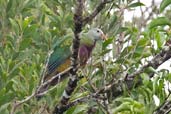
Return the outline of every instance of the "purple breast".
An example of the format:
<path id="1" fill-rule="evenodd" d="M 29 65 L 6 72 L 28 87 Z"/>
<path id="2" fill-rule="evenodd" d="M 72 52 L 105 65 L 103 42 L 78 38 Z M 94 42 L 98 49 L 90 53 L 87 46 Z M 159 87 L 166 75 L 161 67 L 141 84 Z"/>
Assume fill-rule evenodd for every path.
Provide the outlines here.
<path id="1" fill-rule="evenodd" d="M 81 45 L 79 49 L 79 53 L 78 54 L 79 58 L 79 62 L 81 66 L 84 66 L 89 58 L 95 45 L 95 42 L 94 45 L 89 46 L 85 45 Z"/>

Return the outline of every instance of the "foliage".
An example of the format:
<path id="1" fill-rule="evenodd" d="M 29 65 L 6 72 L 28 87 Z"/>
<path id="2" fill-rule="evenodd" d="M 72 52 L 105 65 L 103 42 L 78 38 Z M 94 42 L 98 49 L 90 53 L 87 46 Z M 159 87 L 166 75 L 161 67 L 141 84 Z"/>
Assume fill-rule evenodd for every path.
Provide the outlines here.
<path id="1" fill-rule="evenodd" d="M 42 69 L 48 53 L 52 50 L 54 45 L 58 42 L 60 38 L 68 33 L 68 31 L 74 30 L 73 17 L 74 8 L 76 0 L 0 0 L 0 82 L 0 114 L 9 114 L 15 100 L 21 100 L 32 94 L 35 90 L 39 82 Z M 92 22 L 85 26 L 84 31 L 91 27 L 98 27 L 102 28 L 104 32 L 108 34 L 109 39 L 102 44 L 98 44 L 93 54 L 93 57 L 85 68 L 79 72 L 79 75 L 84 75 L 84 78 L 79 81 L 78 86 L 72 96 L 71 100 L 75 100 L 86 96 L 91 93 L 96 89 L 103 87 L 113 79 L 117 80 L 121 78 L 124 78 L 125 74 L 130 74 L 138 69 L 158 53 L 164 47 L 165 43 L 171 36 L 169 16 L 167 13 L 162 13 L 162 17 L 151 18 L 149 25 L 143 17 L 135 19 L 131 22 L 125 22 L 123 18 L 125 9 L 130 10 L 139 7 L 143 7 L 144 3 L 127 0 L 116 0 L 107 5 L 95 18 Z M 147 68 L 141 75 L 142 81 L 142 85 L 129 90 L 123 83 L 124 93 L 116 98 L 110 95 L 109 96 L 109 109 L 116 114 L 151 114 L 157 107 L 155 102 L 154 95 L 160 100 L 160 105 L 167 98 L 168 92 L 165 87 L 171 80 L 171 75 L 167 69 L 158 70 L 153 68 Z M 39 101 L 34 98 L 24 104 L 17 110 L 17 114 L 36 114 L 40 113 L 47 114 L 51 113 L 55 105 L 59 101 L 65 87 L 67 80 L 60 84 Z M 86 102 L 75 106 L 64 113 L 68 114 L 72 113 L 77 114 L 86 113 L 91 107 L 95 108 L 97 114 L 107 113 L 104 107 L 99 103 L 94 100 L 90 100 Z M 99 0 L 88 0 L 85 2 L 84 17 L 91 13 L 99 2 Z M 160 12 L 163 12 L 167 6 L 171 4 L 169 0 L 163 0 L 160 6 Z M 149 73 L 155 73 L 154 77 L 150 80 Z M 139 26 L 143 24 L 146 26 Z M 170 29 L 165 29 L 167 27 Z"/>

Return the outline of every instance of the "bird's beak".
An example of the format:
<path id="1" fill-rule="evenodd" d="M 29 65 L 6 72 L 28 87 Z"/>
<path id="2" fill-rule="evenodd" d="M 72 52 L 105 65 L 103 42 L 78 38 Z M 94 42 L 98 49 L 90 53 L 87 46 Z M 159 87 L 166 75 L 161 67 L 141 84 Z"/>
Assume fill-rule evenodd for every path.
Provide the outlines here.
<path id="1" fill-rule="evenodd" d="M 102 41 L 103 40 L 107 40 L 107 36 L 105 34 L 101 34 Z"/>

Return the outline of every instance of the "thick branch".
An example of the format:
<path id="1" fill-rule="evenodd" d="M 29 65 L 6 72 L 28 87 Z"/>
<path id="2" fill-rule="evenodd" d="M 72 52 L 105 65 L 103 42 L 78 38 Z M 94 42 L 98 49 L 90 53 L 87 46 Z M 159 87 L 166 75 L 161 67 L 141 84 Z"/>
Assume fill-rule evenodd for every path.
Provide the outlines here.
<path id="1" fill-rule="evenodd" d="M 148 67 L 152 67 L 152 68 L 156 69 L 162 64 L 166 61 L 171 58 L 171 46 L 166 46 L 163 50 L 159 51 L 161 52 L 159 53 L 150 61 L 146 64 L 142 66 L 139 70 L 136 71 L 131 74 L 128 74 L 125 79 L 126 80 L 121 79 L 117 81 L 116 79 L 116 81 L 112 81 L 110 82 L 112 83 L 105 87 L 108 88 L 100 91 L 104 90 L 103 91 L 103 92 L 107 92 L 108 91 L 112 92 L 112 97 L 115 98 L 121 95 L 122 95 L 123 91 L 124 91 L 123 87 L 123 83 L 125 83 L 126 86 L 129 90 L 133 88 L 133 87 L 137 87 L 141 85 L 142 80 L 140 76 L 139 75 L 145 71 Z M 150 77 L 151 75 L 149 74 L 150 79 L 152 77 Z"/>
<path id="2" fill-rule="evenodd" d="M 149 68 L 147 67 L 151 67 L 155 69 L 156 69 L 162 64 L 166 61 L 171 58 L 171 46 L 165 46 L 167 47 L 163 47 L 165 48 L 159 52 L 161 53 L 159 53 L 150 61 L 146 64 L 144 65 L 138 70 L 132 73 L 133 74 L 128 74 L 125 79 L 126 80 L 120 80 L 125 83 L 127 87 L 127 89 L 133 89 L 131 88 L 139 86 L 143 83 L 141 83 L 142 81 L 141 77 L 139 75 L 145 71 L 145 69 Z M 121 82 L 118 81 L 118 83 L 111 87 L 112 91 L 112 95 L 113 97 L 117 97 L 122 94 L 124 90 L 123 90 Z M 149 74 L 150 79 L 151 78 L 151 74 Z M 136 81 L 135 79 L 136 77 Z"/>
<path id="3" fill-rule="evenodd" d="M 154 67 L 152 68 L 156 69 L 162 64 L 166 61 L 171 58 L 171 52 L 170 54 L 171 50 L 171 46 L 166 46 L 160 53 L 156 55 L 153 59 L 143 66 L 138 70 L 131 74 L 127 76 L 129 78 L 127 79 L 132 78 L 133 78 L 137 76 L 143 72 L 144 72 L 145 69 L 149 67 Z"/>
<path id="4" fill-rule="evenodd" d="M 62 98 L 59 105 L 58 103 L 53 112 L 53 114 L 62 114 L 65 110 L 66 112 L 66 108 L 63 108 L 63 106 L 65 106 L 68 102 L 70 98 L 71 95 L 75 89 L 77 85 L 78 78 L 76 73 L 78 68 L 77 67 L 77 63 L 78 65 L 77 61 L 78 53 L 80 42 L 80 40 L 79 35 L 82 30 L 82 21 L 83 5 L 83 0 L 77 0 L 77 4 L 74 16 L 74 22 L 75 26 L 74 35 L 75 36 L 73 40 L 72 53 L 71 59 L 71 63 L 72 69 L 71 68 L 70 73 L 71 75 L 66 88 L 63 94 Z"/>
<path id="5" fill-rule="evenodd" d="M 153 114 L 169 114 L 170 111 L 171 113 L 171 101 L 170 100 L 166 100 L 168 101 L 164 102 L 164 104 L 156 110 Z"/>

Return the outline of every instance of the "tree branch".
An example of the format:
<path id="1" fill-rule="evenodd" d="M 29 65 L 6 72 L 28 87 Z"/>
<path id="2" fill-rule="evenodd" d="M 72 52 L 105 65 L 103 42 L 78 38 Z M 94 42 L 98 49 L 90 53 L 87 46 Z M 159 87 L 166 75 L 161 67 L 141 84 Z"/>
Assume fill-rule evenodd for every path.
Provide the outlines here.
<path id="1" fill-rule="evenodd" d="M 114 0 L 101 0 L 101 2 L 99 4 L 91 14 L 83 19 L 83 26 L 85 26 L 85 25 L 93 20 L 99 12 L 101 12 L 102 9 L 104 9 L 105 5 L 108 3 L 112 2 Z"/>
<path id="2" fill-rule="evenodd" d="M 40 90 L 45 87 L 49 85 L 55 80 L 55 81 L 59 81 L 59 82 L 63 80 L 63 78 L 64 80 L 68 73 L 69 76 L 69 73 L 72 68 L 73 67 L 69 67 L 69 68 L 60 73 L 56 74 L 58 75 L 51 76 L 53 77 L 48 80 L 44 82 L 40 85 L 36 91 L 36 97 L 40 97 L 44 95 L 48 92 L 49 92 L 49 89 L 48 89 L 45 91 L 41 92 Z"/>
<path id="3" fill-rule="evenodd" d="M 82 30 L 82 21 L 83 5 L 83 0 L 77 0 L 76 11 L 75 9 L 74 20 L 75 28 L 74 32 L 74 36 L 72 50 L 71 62 L 72 70 L 71 68 L 70 73 L 71 75 L 66 88 L 64 91 L 63 95 L 62 96 L 62 100 L 61 98 L 60 104 L 57 104 L 53 112 L 53 114 L 62 114 L 65 110 L 66 112 L 66 109 L 62 107 L 67 104 L 70 98 L 70 96 L 73 92 L 75 89 L 77 85 L 78 78 L 76 73 L 78 68 L 77 67 L 78 63 L 77 62 L 78 53 L 80 42 L 80 40 L 79 35 Z"/>
<path id="4" fill-rule="evenodd" d="M 124 91 L 123 86 L 122 82 L 123 84 L 124 82 L 127 88 L 128 89 L 132 89 L 133 87 L 137 87 L 141 85 L 142 80 L 140 76 L 139 75 L 144 72 L 144 70 L 150 67 L 154 68 L 155 69 L 156 69 L 162 64 L 166 61 L 171 58 L 171 46 L 166 46 L 154 57 L 153 58 L 153 59 L 146 64 L 142 66 L 139 70 L 136 71 L 131 74 L 128 74 L 125 78 L 125 80 L 119 79 L 121 80 L 114 83 L 110 85 L 112 86 L 108 89 L 111 90 L 112 90 L 112 97 L 115 98 L 121 95 L 122 95 L 123 91 Z M 150 79 L 151 77 L 151 72 L 149 75 Z"/>
<path id="5" fill-rule="evenodd" d="M 163 105 L 156 110 L 153 114 L 169 114 L 170 111 L 171 113 L 171 101 L 170 100 L 166 100 Z"/>
<path id="6" fill-rule="evenodd" d="M 32 95 L 31 95 L 20 101 L 15 101 L 13 104 L 10 114 L 15 114 L 16 109 L 21 105 L 26 102 L 28 101 L 35 96 L 36 93 L 34 92 L 33 91 Z"/>
<path id="7" fill-rule="evenodd" d="M 132 86 L 136 83 L 134 83 L 134 79 L 143 72 L 144 72 L 145 69 L 149 67 L 152 67 L 156 69 L 163 63 L 169 59 L 171 58 L 171 46 L 168 46 L 166 47 L 149 62 L 143 66 L 138 70 L 127 76 L 127 79 L 126 77 L 124 81 L 123 79 L 117 80 L 113 80 L 109 83 L 105 85 L 105 86 L 98 90 L 94 93 L 86 96 L 87 97 L 83 97 L 71 102 L 66 105 L 62 105 L 64 106 L 62 108 L 66 110 L 70 108 L 71 107 L 83 102 L 87 102 L 90 98 L 98 98 L 99 95 L 102 94 L 106 93 L 112 90 L 112 93 L 113 99 L 121 95 L 122 95 L 123 91 L 124 91 L 123 87 L 123 83 L 125 83 L 127 85 L 128 89 L 131 89 L 135 86 Z M 138 83 L 139 85 L 136 86 L 140 86 L 140 84 Z M 169 110 L 171 107 L 169 104 L 170 107 Z M 169 102 L 171 105 L 170 101 Z M 158 114 L 160 113 L 155 113 Z M 167 102 L 166 104 L 168 104 Z M 167 114 L 166 112 L 165 114 Z"/>
<path id="8" fill-rule="evenodd" d="M 131 74 L 127 76 L 128 80 L 130 78 L 134 78 L 143 72 L 146 68 L 150 67 L 154 67 L 152 68 L 157 69 L 160 65 L 166 61 L 171 58 L 171 52 L 170 54 L 171 50 L 171 46 L 165 46 L 163 50 L 160 50 L 162 51 L 158 54 L 150 61 L 146 64 L 144 65 L 138 70 Z"/>
<path id="9" fill-rule="evenodd" d="M 28 101 L 32 98 L 36 96 L 36 97 L 40 97 L 47 93 L 48 91 L 49 93 L 49 89 L 43 92 L 39 92 L 40 89 L 44 87 L 45 87 L 51 83 L 55 80 L 57 80 L 57 79 L 61 81 L 59 78 L 60 77 L 64 75 L 65 77 L 65 74 L 69 74 L 69 71 L 73 68 L 71 67 L 62 72 L 54 76 L 50 79 L 47 81 L 43 83 L 40 83 L 40 84 L 34 92 L 29 96 L 28 96 L 24 99 L 20 101 L 14 101 L 13 105 L 12 103 L 12 108 L 10 114 L 14 114 L 17 108 L 24 103 Z"/>

